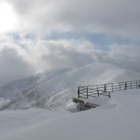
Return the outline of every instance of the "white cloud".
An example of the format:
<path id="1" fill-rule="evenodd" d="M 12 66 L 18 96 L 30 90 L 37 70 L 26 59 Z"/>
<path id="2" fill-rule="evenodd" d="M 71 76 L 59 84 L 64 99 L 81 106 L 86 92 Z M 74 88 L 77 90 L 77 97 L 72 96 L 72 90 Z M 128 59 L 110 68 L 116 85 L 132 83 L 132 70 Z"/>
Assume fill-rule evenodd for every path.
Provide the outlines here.
<path id="1" fill-rule="evenodd" d="M 77 67 L 82 66 L 88 64 L 92 62 L 92 56 L 90 56 L 90 54 L 89 50 L 93 50 L 94 46 L 93 44 L 87 41 L 81 40 L 60 40 L 54 41 L 56 40 L 51 40 L 47 41 L 39 39 L 31 40 L 33 39 L 26 39 L 22 37 L 18 43 L 17 42 L 15 43 L 13 38 L 8 36 L 3 36 L 2 40 L 0 40 L 1 45 L 0 54 L 0 79 L 2 79 L 0 83 L 0 86 L 8 82 L 22 78 L 35 74 L 35 73 L 44 71 L 48 69 L 67 67 Z"/>
<path id="2" fill-rule="evenodd" d="M 65 67 L 79 67 L 96 61 L 101 62 L 106 62 L 121 66 L 121 67 L 130 68 L 135 70 L 140 71 L 139 61 L 140 61 L 139 53 L 140 49 L 139 46 L 133 45 L 119 45 L 117 44 L 111 45 L 109 51 L 98 50 L 95 44 L 83 39 L 77 39 L 73 37 L 69 39 L 45 40 L 41 39 L 47 34 L 57 32 L 62 33 L 72 31 L 73 33 L 77 32 L 85 35 L 85 32 L 92 33 L 99 33 L 112 36 L 117 35 L 128 38 L 132 40 L 139 40 L 140 32 L 139 33 L 140 23 L 140 11 L 139 4 L 140 6 L 140 1 L 136 0 L 119 0 L 115 1 L 109 0 L 61 0 L 41 0 L 0 0 L 0 5 L 2 2 L 11 4 L 14 15 L 16 18 L 18 25 L 14 26 L 13 32 L 19 35 L 18 40 L 14 37 L 10 30 L 8 34 L 0 34 L 0 79 L 2 79 L 0 85 L 4 84 L 4 83 L 31 75 L 40 71 L 43 71 L 47 69 Z M 24 36 L 29 33 L 33 34 L 33 38 L 28 38 Z"/>
<path id="3" fill-rule="evenodd" d="M 140 7 L 139 9 L 140 1 L 138 0 L 119 0 L 115 1 L 109 0 L 67 0 L 59 0 L 59 2 L 56 0 L 20 0 L 6 0 L 12 4 L 14 11 L 18 17 L 19 22 L 19 26 L 15 26 L 19 31 L 38 32 L 45 33 L 49 33 L 53 31 L 63 32 L 70 31 L 78 32 L 85 31 L 101 33 L 108 34 L 116 34 L 121 36 L 131 38 L 129 39 L 139 40 L 140 32 L 139 34 L 140 22 Z"/>
<path id="4" fill-rule="evenodd" d="M 47 40 L 49 41 L 39 39 L 35 41 L 29 40 L 31 41 L 24 40 L 19 43 L 21 44 L 27 46 L 28 53 L 33 59 L 40 67 L 40 68 L 44 70 L 53 68 L 68 67 L 78 67 L 83 65 L 88 64 L 92 62 L 92 56 L 90 56 L 90 50 L 91 52 L 94 48 L 95 47 L 94 44 L 93 44 L 88 41 L 72 39 L 70 40 L 63 39 L 57 40 Z"/>
<path id="5" fill-rule="evenodd" d="M 4 83 L 29 76 L 41 71 L 44 71 L 48 69 L 68 67 L 72 67 L 75 68 L 79 67 L 95 62 L 104 62 L 114 64 L 124 68 L 127 68 L 136 70 L 140 72 L 140 65 L 139 67 L 140 55 L 139 57 L 140 48 L 139 46 L 131 45 L 119 45 L 117 44 L 111 45 L 109 50 L 108 51 L 98 50 L 98 48 L 92 43 L 88 41 L 84 40 L 73 39 L 67 40 L 68 39 L 52 40 L 44 40 L 37 38 L 39 39 L 27 39 L 22 36 L 18 43 L 15 43 L 13 38 L 8 36 L 9 37 L 4 36 L 2 40 L 0 40 L 1 44 L 0 55 L 0 78 L 2 82 L 0 84 L 3 85 Z M 9 40 L 8 42 L 6 41 Z"/>

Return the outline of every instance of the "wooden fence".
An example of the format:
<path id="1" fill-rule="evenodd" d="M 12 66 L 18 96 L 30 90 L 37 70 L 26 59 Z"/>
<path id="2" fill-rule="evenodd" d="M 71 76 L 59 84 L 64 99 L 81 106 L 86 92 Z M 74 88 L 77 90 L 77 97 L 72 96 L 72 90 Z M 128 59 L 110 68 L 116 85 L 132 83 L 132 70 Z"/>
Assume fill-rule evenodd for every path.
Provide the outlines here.
<path id="1" fill-rule="evenodd" d="M 78 88 L 78 98 L 88 98 L 89 96 L 94 97 L 99 97 L 100 95 L 107 96 L 110 98 L 111 97 L 110 94 L 112 92 L 120 91 L 130 89 L 135 89 L 140 88 L 140 81 L 138 80 L 134 80 L 136 81 L 129 81 L 116 83 L 112 83 L 97 85 L 80 86 Z"/>

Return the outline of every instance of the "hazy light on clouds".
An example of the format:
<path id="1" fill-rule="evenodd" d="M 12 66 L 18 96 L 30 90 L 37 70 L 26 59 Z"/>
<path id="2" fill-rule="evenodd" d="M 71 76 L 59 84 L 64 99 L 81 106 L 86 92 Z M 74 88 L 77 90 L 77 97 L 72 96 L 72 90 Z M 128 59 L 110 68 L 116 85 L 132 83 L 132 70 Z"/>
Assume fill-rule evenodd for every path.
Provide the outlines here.
<path id="1" fill-rule="evenodd" d="M 14 26 L 16 26 L 16 21 L 17 21 L 15 16 L 11 5 L 7 3 L 0 3 L 0 32 L 7 32 L 14 29 Z"/>
<path id="2" fill-rule="evenodd" d="M 5 0 L 11 4 L 14 10 L 15 14 L 18 17 L 19 25 L 14 29 L 20 31 L 35 32 L 39 32 L 47 34 L 53 31 L 62 32 L 74 31 L 75 32 L 84 32 L 84 31 L 100 33 L 109 34 L 115 34 L 132 39 L 137 40 L 139 39 L 140 17 L 140 11 L 139 9 L 140 1 L 136 0 L 119 0 L 115 1 L 109 0 L 67 0 L 59 0 L 59 2 L 56 0 L 20 0 Z"/>
<path id="3" fill-rule="evenodd" d="M 139 46 L 129 45 L 116 45 L 118 44 L 111 45 L 108 51 L 99 50 L 94 44 L 88 41 L 84 40 L 79 40 L 75 39 L 67 40 L 63 39 L 57 40 L 50 40 L 48 41 L 40 39 L 36 39 L 34 40 L 30 39 L 22 38 L 19 42 L 18 44 L 14 44 L 14 40 L 9 41 L 9 46 L 5 46 L 5 45 L 6 44 L 1 42 L 1 46 L 3 46 L 0 51 L 0 64 L 1 68 L 0 71 L 0 75 L 1 79 L 3 79 L 0 84 L 1 85 L 2 85 L 7 82 L 10 81 L 26 77 L 34 74 L 38 72 L 42 72 L 48 69 L 67 67 L 72 67 L 74 68 L 81 67 L 88 64 L 95 62 L 102 62 L 114 64 L 124 68 L 127 68 L 136 70 L 140 72 L 140 65 L 139 67 L 140 55 L 139 57 L 140 48 Z M 23 44 L 25 47 L 21 47 Z"/>
<path id="4" fill-rule="evenodd" d="M 107 0 L 58 0 L 36 0 L 0 0 L 0 2 L 4 2 L 9 4 L 12 8 L 12 12 L 17 21 L 15 26 L 11 29 L 6 28 L 10 31 L 0 34 L 0 77 L 2 81 L 0 85 L 2 85 L 7 82 L 32 75 L 38 72 L 41 72 L 48 69 L 66 67 L 72 67 L 74 68 L 83 66 L 93 62 L 105 62 L 114 64 L 122 67 L 129 68 L 140 71 L 139 61 L 140 61 L 139 53 L 140 51 L 140 47 L 135 44 L 135 40 L 139 42 L 140 31 L 139 33 L 140 25 L 140 1 L 136 0 L 116 0 L 118 1 Z M 123 37 L 127 39 L 127 45 L 115 44 L 112 36 L 116 38 L 116 36 Z M 102 44 L 101 42 L 104 37 L 110 38 L 110 45 L 105 39 Z M 98 43 L 101 48 L 109 44 L 108 49 L 98 49 Z M 88 36 L 94 34 L 94 33 L 99 34 L 95 40 L 95 36 L 93 36 L 93 39 Z M 69 35 L 69 33 L 74 33 L 69 36 L 69 38 L 61 36 L 63 34 Z M 50 36 L 52 34 L 54 35 L 48 39 L 42 39 Z M 76 37 L 79 33 L 80 37 Z M 55 32 L 57 35 L 58 37 L 55 36 Z"/>

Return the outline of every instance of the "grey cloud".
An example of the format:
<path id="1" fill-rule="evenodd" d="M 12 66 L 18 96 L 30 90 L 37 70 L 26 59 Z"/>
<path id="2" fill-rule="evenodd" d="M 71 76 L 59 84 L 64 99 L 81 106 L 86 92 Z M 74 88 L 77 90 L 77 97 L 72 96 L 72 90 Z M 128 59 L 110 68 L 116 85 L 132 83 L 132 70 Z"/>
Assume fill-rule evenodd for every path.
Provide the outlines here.
<path id="1" fill-rule="evenodd" d="M 97 59 L 93 59 L 97 62 L 103 62 L 112 64 L 126 69 L 129 69 L 140 72 L 140 54 L 139 56 L 140 50 L 140 46 L 136 46 L 129 44 L 131 45 L 121 45 L 123 46 L 116 44 L 111 46 L 110 45 L 110 50 L 106 52 L 102 51 L 93 52 L 94 57 L 98 58 Z"/>
<path id="2" fill-rule="evenodd" d="M 13 43 L 15 42 L 11 39 L 9 39 L 9 46 L 11 47 L 5 47 L 4 44 L 6 43 L 1 42 L 2 49 L 0 49 L 0 85 L 2 85 L 10 81 L 11 81 L 29 76 L 34 74 L 40 71 L 44 71 L 48 69 L 58 68 L 71 67 L 75 68 L 84 66 L 91 63 L 96 62 L 101 62 L 110 63 L 124 68 L 128 68 L 140 72 L 140 68 L 139 61 L 140 63 L 140 58 L 139 51 L 140 53 L 140 48 L 139 46 L 131 45 L 119 45 L 117 44 L 111 45 L 109 51 L 98 50 L 94 44 L 88 41 L 84 40 L 78 40 L 74 39 L 68 40 L 50 40 L 48 41 L 40 39 L 34 39 L 36 40 L 29 39 L 29 40 L 22 38 L 19 43 L 18 45 Z M 26 46 L 25 48 L 21 47 L 22 45 Z M 4 39 L 7 40 L 7 38 Z"/>
<path id="3" fill-rule="evenodd" d="M 109 57 L 110 55 L 110 58 L 114 60 L 113 62 L 118 65 L 122 67 L 132 69 L 140 72 L 140 64 L 139 66 L 140 58 L 140 54 L 139 56 L 140 50 L 140 46 L 128 45 L 118 46 L 120 45 L 115 45 L 111 46 L 110 52 Z"/>
<path id="4" fill-rule="evenodd" d="M 43 69 L 57 68 L 68 67 L 72 67 L 74 68 L 86 65 L 87 64 L 92 63 L 93 58 L 90 52 L 95 47 L 94 44 L 91 43 L 87 41 L 81 40 L 77 40 L 71 39 L 73 40 L 62 40 L 52 41 L 54 40 L 48 41 L 38 41 L 39 43 L 37 43 L 40 48 L 40 53 L 42 49 L 43 50 L 38 57 L 39 58 L 41 62 L 40 64 Z M 40 45 L 38 44 L 40 43 Z"/>
<path id="5" fill-rule="evenodd" d="M 9 0 L 9 2 L 13 4 L 15 10 L 18 15 L 21 22 L 21 26 L 19 27 L 24 30 L 38 32 L 36 31 L 41 31 L 45 33 L 49 33 L 53 31 L 65 32 L 66 31 L 81 31 L 98 32 L 110 34 L 115 34 L 119 35 L 133 39 L 138 40 L 140 35 L 139 31 L 140 25 L 140 8 L 139 10 L 140 1 L 136 0 L 119 0 L 115 1 L 109 0 L 67 0 L 59 0 L 59 2 L 56 0 L 29 0 Z"/>
<path id="6" fill-rule="evenodd" d="M 140 68 L 139 61 L 140 63 L 140 58 L 139 51 L 140 53 L 140 48 L 139 46 L 131 45 L 119 45 L 117 44 L 111 45 L 109 51 L 106 51 L 98 50 L 98 48 L 96 48 L 94 44 L 90 43 L 87 43 L 87 41 L 67 40 L 58 40 L 56 41 L 44 41 L 43 44 L 46 49 L 46 53 L 42 53 L 42 55 L 40 55 L 40 61 L 42 62 L 41 67 L 42 65 L 43 69 L 51 68 L 64 67 L 75 67 L 73 68 L 80 67 L 86 65 L 90 63 L 97 62 L 101 62 L 110 63 L 121 67 L 126 68 L 132 69 L 140 72 Z M 73 47 L 74 43 L 76 45 Z M 87 45 L 88 44 L 88 48 Z"/>
<path id="7" fill-rule="evenodd" d="M 71 67 L 75 68 L 84 66 L 85 65 L 92 63 L 93 61 L 92 55 L 90 53 L 78 52 L 74 50 L 68 50 L 65 48 L 60 47 L 60 48 L 53 47 L 52 49 L 56 50 L 55 51 L 49 55 L 43 55 L 42 58 L 44 62 L 43 66 L 46 62 L 46 66 L 53 68 Z"/>
<path id="8" fill-rule="evenodd" d="M 81 67 L 86 65 L 90 63 L 97 62 L 109 63 L 123 68 L 128 69 L 134 70 L 140 72 L 140 57 L 139 52 L 140 54 L 140 48 L 139 46 L 129 45 L 122 45 L 124 46 L 116 45 L 112 45 L 109 51 L 103 51 L 93 48 L 92 50 L 90 49 L 89 48 L 87 52 L 82 52 L 75 50 L 69 50 L 66 48 L 61 47 L 51 46 L 51 49 L 54 50 L 50 55 L 44 55 L 43 54 L 42 59 L 44 62 L 43 66 L 46 62 L 46 66 L 51 66 L 52 68 L 61 67 L 72 67 L 76 68 L 77 67 Z"/>
<path id="9" fill-rule="evenodd" d="M 2 86 L 7 83 L 11 81 L 12 81 L 23 78 L 30 76 L 34 74 L 34 70 L 32 68 L 29 64 L 28 62 L 27 62 L 19 55 L 18 54 L 15 50 L 11 48 L 5 48 L 7 47 L 3 48 L 0 52 L 0 80 L 1 78 L 0 82 L 0 86 Z"/>
<path id="10" fill-rule="evenodd" d="M 65 67 L 80 67 L 88 64 L 94 62 L 104 62 L 113 64 L 117 65 L 121 67 L 128 68 L 136 70 L 140 72 L 140 68 L 139 64 L 140 58 L 139 54 L 140 50 L 140 46 L 130 45 L 124 45 L 124 46 L 116 44 L 111 46 L 109 51 L 104 51 L 98 50 L 94 44 L 86 40 L 74 39 L 69 40 L 65 39 L 53 40 L 43 40 L 39 37 L 52 32 L 58 32 L 62 33 L 70 31 L 83 33 L 87 32 L 96 33 L 101 33 L 112 36 L 114 34 L 136 40 L 139 40 L 140 32 L 139 33 L 140 25 L 140 7 L 139 9 L 140 1 L 138 0 L 116 0 L 118 1 L 107 0 L 58 0 L 37 0 L 0 0 L 0 2 L 8 2 L 12 5 L 19 22 L 18 26 L 15 26 L 15 30 L 19 34 L 20 38 L 19 40 L 11 37 L 10 35 L 4 36 L 0 35 L 0 74 L 1 84 L 17 79 L 28 76 L 39 71 L 43 71 L 47 69 Z M 24 35 L 28 34 L 30 32 L 36 37 L 33 39 L 27 38 L 26 39 Z M 25 46 L 24 48 L 21 46 Z"/>

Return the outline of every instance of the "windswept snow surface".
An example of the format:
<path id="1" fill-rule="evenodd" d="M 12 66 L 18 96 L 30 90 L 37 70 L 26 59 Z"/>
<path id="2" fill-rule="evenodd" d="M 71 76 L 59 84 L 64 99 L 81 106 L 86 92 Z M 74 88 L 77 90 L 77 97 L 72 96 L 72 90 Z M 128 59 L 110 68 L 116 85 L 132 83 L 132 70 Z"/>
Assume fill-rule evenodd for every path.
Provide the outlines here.
<path id="1" fill-rule="evenodd" d="M 38 107 L 50 109 L 58 107 L 63 107 L 67 105 L 70 101 L 73 96 L 77 96 L 77 87 L 80 85 L 90 85 L 107 83 L 114 82 L 140 79 L 140 77 L 139 73 L 119 68 L 113 65 L 104 63 L 94 63 L 87 66 L 74 70 L 67 70 L 61 69 L 63 70 L 56 71 L 51 75 L 52 73 L 49 74 L 49 77 L 47 74 L 42 76 L 44 78 L 33 78 L 33 77 L 12 83 L 0 89 L 0 100 L 6 101 L 3 103 L 5 104 L 0 104 L 0 109 L 2 110 L 7 108 L 12 109 L 26 109 L 32 107 Z"/>
<path id="2" fill-rule="evenodd" d="M 2 111 L 0 111 L 0 140 L 67 140 L 140 140 L 140 89 L 121 91 L 123 92 L 117 92 L 111 93 L 111 98 L 105 97 L 101 97 L 93 101 L 102 105 L 97 108 L 79 112 L 75 112 L 75 105 L 71 101 L 72 96 L 77 96 L 77 86 L 82 85 L 89 85 L 131 80 L 135 80 L 140 79 L 140 74 L 135 72 L 119 68 L 109 64 L 99 63 L 94 63 L 87 66 L 79 69 L 66 72 L 60 75 L 49 80 L 45 80 L 29 90 L 24 91 L 17 90 L 21 92 L 14 93 L 11 89 L 11 93 L 9 92 L 0 93 L 0 101 L 1 109 L 5 109 Z M 18 109 L 30 108 L 29 109 L 21 110 Z M 15 86 L 14 82 L 12 86 Z M 14 110 L 8 110 L 10 109 L 16 109 Z"/>
<path id="3" fill-rule="evenodd" d="M 44 110 L 35 109 L 21 110 L 14 111 L 8 110 L 1 111 L 0 116 L 0 140 L 58 140 L 114 140 L 140 140 L 140 113 L 139 109 L 140 103 L 140 90 L 130 90 L 132 91 L 127 91 L 120 93 L 113 93 L 112 97 L 109 103 L 98 108 L 80 112 L 74 113 L 68 113 L 59 111 L 55 112 Z"/>

